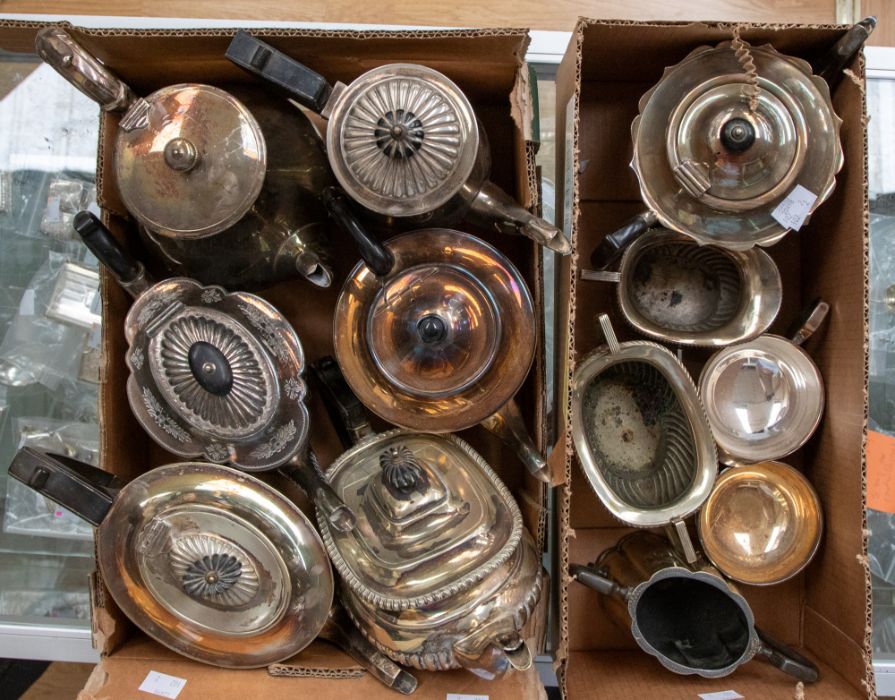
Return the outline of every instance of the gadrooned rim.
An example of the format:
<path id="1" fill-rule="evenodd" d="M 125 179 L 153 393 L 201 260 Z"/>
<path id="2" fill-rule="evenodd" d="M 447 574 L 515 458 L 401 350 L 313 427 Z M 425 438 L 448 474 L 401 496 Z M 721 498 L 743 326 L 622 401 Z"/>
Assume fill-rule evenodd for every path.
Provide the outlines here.
<path id="1" fill-rule="evenodd" d="M 382 433 L 368 436 L 338 457 L 325 472 L 326 480 L 331 483 L 336 475 L 344 468 L 350 468 L 356 454 L 373 444 L 401 435 L 411 435 L 449 441 L 465 453 L 488 479 L 506 505 L 512 516 L 512 526 L 509 538 L 491 559 L 454 581 L 423 595 L 409 597 L 387 596 L 372 589 L 360 579 L 342 555 L 329 527 L 325 514 L 318 507 L 317 518 L 321 537 L 332 562 L 345 584 L 363 600 L 377 607 L 394 611 L 427 607 L 459 593 L 486 577 L 509 560 L 518 548 L 522 535 L 523 528 L 521 512 L 510 491 L 484 459 L 467 442 L 452 434 L 435 434 L 417 433 L 398 428 Z"/>

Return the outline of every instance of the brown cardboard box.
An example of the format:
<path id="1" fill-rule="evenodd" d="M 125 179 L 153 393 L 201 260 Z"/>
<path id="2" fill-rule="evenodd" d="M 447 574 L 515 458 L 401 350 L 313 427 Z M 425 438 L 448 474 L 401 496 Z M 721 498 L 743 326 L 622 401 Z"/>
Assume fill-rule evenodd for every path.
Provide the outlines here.
<path id="1" fill-rule="evenodd" d="M 335 81 L 348 82 L 372 67 L 391 62 L 418 62 L 442 71 L 467 92 L 490 139 L 493 158 L 492 179 L 530 208 L 537 205 L 529 73 L 524 61 L 526 30 L 368 32 L 285 30 L 252 30 L 256 34 Z M 137 698 L 137 688 L 151 669 L 188 680 L 179 699 L 233 697 L 296 698 L 364 697 L 372 699 L 397 697 L 360 670 L 349 658 L 328 644 L 316 643 L 300 655 L 270 670 L 281 678 L 264 670 L 232 671 L 199 664 L 173 654 L 135 629 L 114 605 L 97 574 L 92 584 L 94 643 L 103 656 L 80 698 Z M 258 82 L 223 57 L 234 30 L 147 31 L 69 28 L 74 37 L 141 95 L 177 82 L 200 82 L 223 86 Z M 101 403 L 101 460 L 103 468 L 128 479 L 158 465 L 178 461 L 150 440 L 133 418 L 124 392 L 127 376 L 123 321 L 131 300 L 107 274 L 102 279 L 104 325 Z M 331 322 L 340 284 L 358 258 L 347 238 L 336 243 L 336 250 L 346 251 L 337 262 L 336 282 L 330 290 L 319 290 L 299 281 L 280 284 L 261 293 L 295 324 L 309 360 L 332 352 Z M 544 486 L 529 476 L 510 451 L 479 428 L 464 433 L 516 494 L 528 529 L 542 545 L 545 534 Z M 420 673 L 416 697 L 443 699 L 447 693 L 482 694 L 494 699 L 540 698 L 544 692 L 533 669 L 489 683 L 468 672 Z M 128 219 L 115 184 L 111 158 L 119 115 L 105 112 L 102 117 L 97 175 L 100 202 L 108 226 L 135 252 L 140 251 L 134 222 Z M 542 288 L 539 250 L 528 240 L 484 233 L 484 237 L 507 254 L 526 275 L 541 318 Z M 541 352 L 518 398 L 529 426 L 542 426 L 544 361 Z M 313 446 L 324 465 L 339 453 L 339 443 L 320 404 L 311 405 Z M 0 48 L 32 53 L 38 22 L 0 22 Z M 530 636 L 536 648 L 543 637 L 545 597 L 540 612 L 533 617 Z"/>
<path id="2" fill-rule="evenodd" d="M 785 332 L 802 305 L 819 296 L 829 301 L 832 310 L 824 330 L 806 345 L 825 377 L 828 404 L 822 426 L 806 447 L 787 461 L 799 465 L 814 484 L 823 502 L 827 527 L 818 556 L 803 574 L 781 585 L 767 588 L 741 586 L 762 629 L 817 661 L 822 679 L 803 691 L 809 699 L 874 696 L 870 652 L 870 594 L 864 519 L 864 446 L 866 427 L 866 291 L 867 215 L 865 117 L 862 59 L 854 60 L 854 79 L 845 78 L 834 94 L 835 111 L 844 119 L 841 135 L 846 159 L 833 196 L 814 214 L 809 224 L 770 250 L 784 277 L 784 306 L 771 332 Z M 618 313 L 613 285 L 577 281 L 600 238 L 643 207 L 635 175 L 628 165 L 632 152 L 629 134 L 640 96 L 661 78 L 663 69 L 680 61 L 694 48 L 731 39 L 734 25 L 611 22 L 581 19 L 557 76 L 558 171 L 566 176 L 563 205 L 576 253 L 562 264 L 559 279 L 562 316 L 560 348 L 568 347 L 563 378 L 568 382 L 577 360 L 601 342 L 596 315 L 609 312 L 621 341 L 634 336 Z M 569 698 L 695 698 L 700 693 L 732 689 L 748 698 L 802 698 L 794 681 L 758 658 L 729 676 L 715 681 L 674 675 L 635 647 L 629 631 L 620 630 L 604 615 L 596 593 L 564 577 L 570 562 L 588 562 L 625 532 L 595 497 L 577 466 L 568 419 L 554 461 L 565 460 L 566 482 L 560 494 L 560 588 L 560 679 Z M 812 60 L 842 33 L 843 27 L 740 25 L 743 39 L 753 44 L 772 43 L 779 51 Z M 695 373 L 708 355 L 688 350 L 684 356 Z"/>

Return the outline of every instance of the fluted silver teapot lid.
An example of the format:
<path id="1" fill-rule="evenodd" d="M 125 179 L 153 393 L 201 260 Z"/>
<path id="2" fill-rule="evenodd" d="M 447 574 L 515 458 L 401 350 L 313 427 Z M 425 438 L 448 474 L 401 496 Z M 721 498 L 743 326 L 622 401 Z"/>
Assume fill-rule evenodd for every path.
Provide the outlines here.
<path id="1" fill-rule="evenodd" d="M 472 106 L 459 88 L 438 71 L 416 64 L 388 64 L 367 72 L 347 86 L 333 109 L 327 134 L 327 147 L 335 176 L 352 198 L 368 209 L 387 216 L 409 217 L 430 212 L 449 200 L 467 180 L 475 163 L 479 144 L 478 128 Z"/>
<path id="2" fill-rule="evenodd" d="M 130 346 L 125 358 L 131 371 L 127 390 L 132 409 L 147 431 L 170 452 L 186 457 L 203 456 L 211 462 L 230 463 L 250 472 L 280 466 L 307 446 L 309 415 L 305 404 L 304 353 L 294 329 L 274 307 L 257 296 L 241 292 L 227 293 L 220 287 L 204 287 L 190 279 L 176 278 L 157 283 L 135 301 L 126 319 L 125 333 Z"/>

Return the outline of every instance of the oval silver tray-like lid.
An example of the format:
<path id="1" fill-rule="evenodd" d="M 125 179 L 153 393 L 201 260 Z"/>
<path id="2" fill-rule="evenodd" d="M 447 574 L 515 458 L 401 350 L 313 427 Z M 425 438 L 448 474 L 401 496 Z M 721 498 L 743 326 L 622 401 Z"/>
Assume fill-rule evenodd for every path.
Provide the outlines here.
<path id="1" fill-rule="evenodd" d="M 382 609 L 397 610 L 425 607 L 449 597 L 481 580 L 507 561 L 518 546 L 523 531 L 521 514 L 510 492 L 484 460 L 464 441 L 452 435 L 420 434 L 398 429 L 366 438 L 337 459 L 326 474 L 334 490 L 356 514 L 357 524 L 351 532 L 335 532 L 318 513 L 318 521 L 326 548 L 343 581 L 363 599 Z"/>

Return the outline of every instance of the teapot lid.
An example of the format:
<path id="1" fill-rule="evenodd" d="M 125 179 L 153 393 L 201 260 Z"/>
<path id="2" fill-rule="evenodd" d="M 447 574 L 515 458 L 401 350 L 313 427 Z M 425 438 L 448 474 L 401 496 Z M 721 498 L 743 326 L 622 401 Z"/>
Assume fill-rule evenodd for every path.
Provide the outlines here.
<path id="1" fill-rule="evenodd" d="M 843 159 L 838 133 L 841 122 L 833 111 L 828 85 L 802 60 L 782 55 L 769 46 L 751 47 L 742 42 L 725 42 L 714 48 L 701 47 L 679 64 L 666 70 L 661 81 L 640 100 L 640 114 L 633 125 L 635 167 L 644 199 L 666 226 L 693 236 L 702 242 L 740 249 L 774 243 L 790 229 L 775 220 L 771 212 L 799 186 L 815 197 L 810 212 L 830 194 Z"/>
<path id="2" fill-rule="evenodd" d="M 479 140 L 476 118 L 470 103 L 458 86 L 438 71 L 417 64 L 388 64 L 369 71 L 352 82 L 336 100 L 327 131 L 327 149 L 335 176 L 352 198 L 366 208 L 386 216 L 408 217 L 427 213 L 439 207 L 455 195 L 466 182 L 476 162 Z"/>
<path id="3" fill-rule="evenodd" d="M 203 456 L 211 462 L 228 462 L 248 471 L 266 470 L 281 465 L 307 445 L 309 416 L 304 400 L 306 392 L 303 349 L 294 330 L 276 309 L 257 296 L 245 293 L 226 293 L 221 287 L 204 287 L 184 277 L 158 283 L 136 300 L 126 318 L 125 331 L 130 347 L 125 357 L 131 372 L 126 391 L 135 415 L 150 435 L 169 451 L 184 457 Z"/>
<path id="4" fill-rule="evenodd" d="M 395 610 L 424 607 L 457 593 L 487 576 L 514 554 L 522 535 L 521 513 L 510 492 L 479 454 L 468 443 L 452 435 L 437 436 L 398 429 L 368 437 L 340 456 L 327 471 L 327 479 L 336 493 L 357 516 L 355 529 L 343 533 L 330 528 L 325 518 L 317 517 L 327 551 L 345 583 L 364 599 L 381 608 Z"/>
<path id="5" fill-rule="evenodd" d="M 501 253 L 480 239 L 464 233 L 442 229 L 431 229 L 398 236 L 385 243 L 396 259 L 388 278 L 378 278 L 365 264 L 358 265 L 344 285 L 336 313 L 334 338 L 337 359 L 351 388 L 369 408 L 391 423 L 418 430 L 450 432 L 470 427 L 491 415 L 515 394 L 527 374 L 533 358 L 535 343 L 532 300 L 520 272 Z"/>
<path id="6" fill-rule="evenodd" d="M 146 229 L 164 235 L 189 239 L 213 235 L 235 224 L 252 207 L 263 186 L 267 163 L 265 140 L 257 121 L 245 106 L 227 92 L 211 86 L 196 84 L 181 84 L 163 88 L 133 103 L 119 124 L 116 152 L 116 172 L 123 203 Z"/>
<path id="7" fill-rule="evenodd" d="M 151 637 L 189 658 L 226 667 L 258 667 L 290 657 L 312 642 L 326 622 L 333 599 L 333 578 L 322 542 L 310 522 L 292 502 L 261 481 L 230 468 L 202 463 L 185 463 L 158 467 L 123 487 L 97 533 L 98 557 L 105 581 L 119 607 Z"/>

